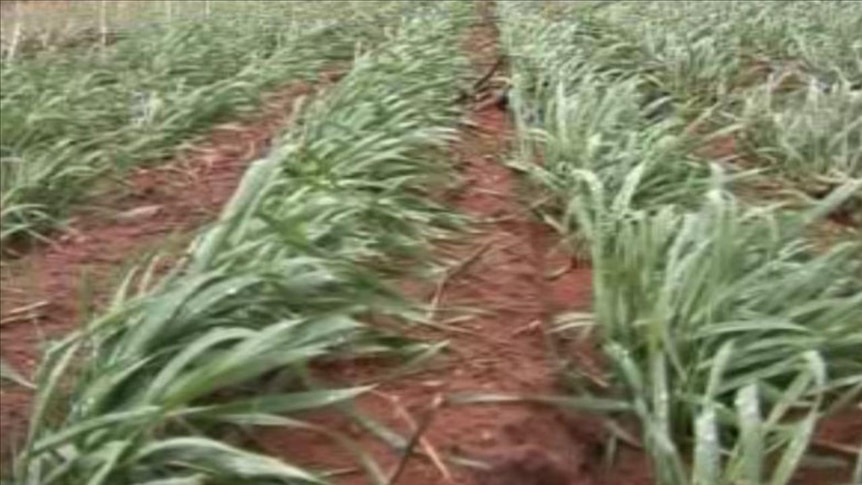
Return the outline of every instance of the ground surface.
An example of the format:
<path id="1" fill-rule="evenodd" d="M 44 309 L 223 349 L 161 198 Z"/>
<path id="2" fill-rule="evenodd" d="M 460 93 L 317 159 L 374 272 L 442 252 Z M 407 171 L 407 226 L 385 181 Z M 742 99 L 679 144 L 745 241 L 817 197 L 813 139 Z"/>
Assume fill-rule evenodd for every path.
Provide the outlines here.
<path id="1" fill-rule="evenodd" d="M 445 197 L 451 208 L 480 222 L 474 232 L 437 249 L 448 258 L 460 261 L 441 285 L 423 292 L 425 300 L 438 304 L 438 323 L 445 325 L 449 308 L 466 306 L 481 310 L 483 314 L 451 325 L 449 330 L 421 328 L 410 333 L 412 337 L 450 342 L 448 358 L 429 371 L 386 384 L 358 401 L 358 410 L 409 437 L 414 432 L 413 424 L 424 422 L 437 397 L 447 393 L 471 392 L 549 395 L 556 391 L 542 326 L 552 315 L 568 310 L 589 310 L 591 298 L 591 273 L 588 267 L 569 262 L 546 227 L 532 218 L 527 207 L 530 201 L 519 187 L 515 174 L 503 165 L 514 130 L 507 112 L 495 103 L 480 101 L 472 106 L 467 117 L 477 129 L 465 129 L 452 150 L 462 181 L 459 190 Z M 507 485 L 635 485 L 651 483 L 642 457 L 625 455 L 628 461 L 606 476 L 601 469 L 604 434 L 601 423 L 584 416 L 564 415 L 548 406 L 517 404 L 444 405 L 431 412 L 431 422 L 424 434 L 425 442 L 417 447 L 423 456 L 410 458 L 398 482 L 405 485 L 460 484 Z M 326 437 L 309 433 L 267 431 L 256 434 L 257 444 L 270 453 L 325 468 L 352 469 L 353 459 Z M 316 423 L 346 432 L 391 472 L 401 457 L 391 448 L 332 413 L 311 418 Z M 497 32 L 487 16 L 483 23 L 472 28 L 465 42 L 479 76 L 487 72 L 498 58 Z M 328 372 L 331 379 L 348 384 L 362 381 L 374 369 L 352 366 Z M 454 466 L 444 458 L 453 454 L 487 464 L 484 470 Z M 336 480 L 341 485 L 357 485 L 369 483 L 357 469 Z M 569 265 L 569 270 L 553 279 L 544 276 Z M 592 349 L 584 348 L 587 361 Z M 442 457 L 438 464 L 430 455 Z"/>
<path id="2" fill-rule="evenodd" d="M 586 263 L 569 259 L 553 232 L 530 215 L 531 194 L 504 165 L 514 132 L 506 108 L 480 99 L 470 103 L 467 116 L 475 128 L 465 128 L 451 150 L 462 182 L 457 189 L 441 196 L 451 208 L 476 220 L 472 231 L 438 246 L 438 255 L 460 262 L 435 287 L 403 282 L 404 290 L 434 306 L 436 326 L 417 327 L 407 333 L 415 339 L 449 342 L 447 351 L 421 372 L 388 382 L 358 400 L 357 409 L 407 437 L 427 423 L 420 441 L 395 482 L 402 485 L 646 485 L 652 483 L 644 455 L 624 446 L 610 473 L 602 465 L 606 432 L 597 418 L 563 412 L 539 404 L 440 404 L 442 395 L 469 392 L 545 395 L 558 393 L 543 327 L 552 316 L 567 311 L 589 311 L 592 296 L 591 271 Z M 263 154 L 296 97 L 311 92 L 308 86 L 290 86 L 275 95 L 258 117 L 214 130 L 210 137 L 160 168 L 144 170 L 129 179 L 130 189 L 99 201 L 104 211 L 97 217 L 84 213 L 55 244 L 35 248 L 4 268 L 2 278 L 2 331 L 0 354 L 14 366 L 30 374 L 37 359 L 40 340 L 74 330 L 90 292 L 96 305 L 115 287 L 121 267 L 160 244 L 173 233 L 180 248 L 193 230 L 213 219 L 230 196 L 248 164 Z M 293 430 L 255 430 L 252 444 L 270 453 L 305 465 L 344 470 L 333 480 L 340 485 L 360 485 L 370 483 L 357 467 L 355 457 L 323 435 Z M 396 450 L 334 410 L 306 417 L 352 438 L 391 474 L 403 460 Z M 485 2 L 483 20 L 471 29 L 464 41 L 478 77 L 487 72 L 500 56 L 490 5 Z M 25 427 L 29 392 L 19 387 L 3 386 L 0 413 L 4 449 L 12 445 Z M 827 421 L 820 433 L 823 442 L 847 445 L 862 436 L 862 412 Z M 333 383 L 354 384 L 380 374 L 380 364 L 356 363 L 319 368 L 320 375 Z M 571 348 L 587 371 L 601 369 L 598 353 L 588 341 Z M 818 472 L 802 475 L 799 484 L 838 485 L 847 472 L 839 474 Z M 467 307 L 481 311 L 453 321 L 454 307 Z M 460 466 L 454 458 L 471 461 L 472 466 Z M 92 288 L 84 292 L 82 281 L 89 280 Z"/>

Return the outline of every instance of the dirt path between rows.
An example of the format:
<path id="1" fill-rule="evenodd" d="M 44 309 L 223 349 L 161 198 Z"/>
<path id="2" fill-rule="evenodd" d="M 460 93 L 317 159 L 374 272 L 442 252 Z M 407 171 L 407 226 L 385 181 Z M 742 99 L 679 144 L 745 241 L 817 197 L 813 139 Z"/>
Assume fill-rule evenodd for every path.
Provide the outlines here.
<path id="1" fill-rule="evenodd" d="M 249 163 L 264 155 L 271 140 L 285 125 L 296 101 L 314 92 L 310 83 L 294 83 L 267 95 L 259 112 L 241 121 L 217 126 L 211 132 L 181 151 L 176 158 L 156 167 L 137 170 L 128 177 L 124 189 L 112 191 L 94 201 L 88 211 L 79 211 L 70 221 L 68 229 L 51 243 L 35 247 L 18 259 L 4 261 L 0 281 L 0 326 L 0 357 L 26 375 L 31 375 L 39 359 L 41 342 L 74 330 L 88 311 L 110 296 L 126 269 L 153 251 L 164 250 L 176 256 L 200 227 L 215 219 L 234 191 Z M 0 389 L 0 432 L 3 456 L 8 457 L 26 427 L 31 391 L 5 382 Z M 320 85 L 337 79 L 337 75 L 326 73 Z"/>
<path id="2" fill-rule="evenodd" d="M 439 256 L 458 262 L 438 284 L 426 287 L 405 281 L 406 292 L 435 305 L 437 327 L 416 327 L 408 336 L 431 342 L 448 341 L 447 351 L 421 372 L 383 384 L 357 401 L 357 409 L 407 438 L 422 424 L 428 423 L 411 456 L 404 458 L 398 451 L 336 411 L 314 413 L 308 420 L 349 436 L 390 474 L 404 464 L 393 485 L 652 485 L 644 454 L 623 448 L 610 472 L 602 466 L 607 431 L 595 417 L 565 413 L 547 406 L 524 404 L 441 404 L 441 398 L 461 393 L 546 395 L 559 394 L 543 330 L 549 319 L 562 312 L 590 310 L 592 296 L 591 271 L 586 263 L 569 259 L 548 227 L 532 218 L 528 207 L 531 195 L 504 165 L 515 131 L 505 107 L 484 97 L 473 102 L 467 116 L 474 128 L 465 128 L 452 151 L 462 183 L 444 197 L 451 207 L 477 220 L 470 233 L 438 247 Z M 264 153 L 270 139 L 282 126 L 294 100 L 313 91 L 306 85 L 288 87 L 272 97 L 259 115 L 244 122 L 216 128 L 204 143 L 194 146 L 174 162 L 134 174 L 129 180 L 130 192 L 100 202 L 107 210 L 99 217 L 82 217 L 62 239 L 2 268 L 0 356 L 29 374 L 38 359 L 38 344 L 47 337 L 72 331 L 80 321 L 85 291 L 98 301 L 110 293 L 122 272 L 120 267 L 174 238 L 180 250 L 193 231 L 214 218 L 233 192 L 247 165 Z M 260 449 L 289 461 L 316 468 L 342 470 L 332 480 L 339 485 L 366 485 L 371 483 L 357 466 L 356 457 L 323 435 L 295 430 L 256 430 L 251 437 Z M 482 21 L 470 29 L 464 43 L 479 79 L 501 58 L 491 2 L 481 2 Z M 21 387 L 0 387 L 0 430 L 4 455 L 26 426 L 30 393 Z M 355 363 L 323 368 L 325 379 L 349 386 L 377 376 L 384 364 Z M 588 341 L 573 348 L 579 365 L 600 367 L 596 351 Z M 454 319 L 452 309 L 466 306 L 480 311 L 473 316 Z M 853 427 L 841 426 L 832 432 L 854 441 Z M 798 483 L 834 485 L 818 474 Z M 35 304 L 33 311 L 17 311 Z"/>
<path id="3" fill-rule="evenodd" d="M 589 417 L 565 415 L 547 406 L 524 404 L 440 404 L 442 398 L 460 393 L 555 394 L 554 377 L 542 325 L 560 311 L 590 309 L 592 292 L 590 268 L 571 263 L 557 247 L 548 228 L 531 217 L 516 177 L 503 163 L 515 132 L 506 108 L 489 98 L 476 100 L 467 117 L 476 128 L 465 129 L 452 151 L 461 180 L 458 189 L 445 197 L 451 208 L 478 221 L 470 232 L 454 242 L 439 245 L 437 252 L 448 260 L 458 261 L 435 287 L 408 291 L 437 307 L 437 328 L 416 328 L 408 336 L 429 341 L 449 341 L 448 352 L 429 369 L 380 386 L 357 400 L 356 409 L 407 438 L 427 423 L 413 455 L 405 460 L 402 472 L 392 480 L 402 461 L 402 453 L 335 411 L 316 413 L 306 419 L 347 435 L 380 464 L 391 485 L 610 485 L 650 484 L 641 458 L 634 459 L 616 469 L 613 476 L 603 476 L 601 465 L 605 432 L 601 423 Z M 260 430 L 254 432 L 256 445 L 270 454 L 313 468 L 344 471 L 333 480 L 340 485 L 366 485 L 372 483 L 356 465 L 355 457 L 324 436 L 293 430 Z M 500 57 L 492 3 L 482 2 L 482 22 L 471 28 L 464 42 L 478 78 L 487 73 Z M 356 363 L 322 371 L 330 382 L 346 386 L 371 379 L 379 369 Z M 451 308 L 467 306 L 482 313 L 453 323 Z M 469 459 L 472 467 L 447 459 L 454 457 Z M 560 276 L 560 267 L 570 267 Z M 553 279 L 544 276 L 557 271 Z"/>
<path id="4" fill-rule="evenodd" d="M 380 465 L 389 485 L 654 485 L 647 456 L 640 450 L 622 444 L 609 468 L 604 465 L 608 431 L 595 415 L 563 411 L 548 406 L 521 402 L 506 404 L 449 404 L 446 398 L 459 394 L 564 395 L 557 382 L 544 331 L 550 318 L 568 311 L 590 311 L 592 300 L 592 274 L 587 261 L 573 261 L 549 227 L 533 218 L 528 207 L 536 198 L 503 163 L 515 138 L 514 127 L 506 108 L 490 96 L 474 100 L 467 113 L 469 124 L 451 150 L 461 181 L 458 190 L 444 196 L 450 207 L 477 220 L 471 231 L 455 241 L 438 245 L 437 252 L 444 259 L 458 261 L 442 280 L 428 288 L 417 288 L 416 282 L 404 282 L 405 291 L 437 308 L 436 328 L 419 327 L 407 332 L 409 337 L 430 342 L 447 341 L 447 353 L 422 372 L 383 383 L 357 400 L 355 410 L 405 437 L 422 436 L 407 455 L 337 410 L 312 413 L 307 420 L 347 436 Z M 260 429 L 253 432 L 252 444 L 266 453 L 314 469 L 337 470 L 331 478 L 336 485 L 373 485 L 352 454 L 322 434 L 294 430 Z M 473 62 L 476 79 L 485 76 L 501 57 L 492 1 L 481 1 L 482 20 L 468 31 L 463 46 Z M 373 382 L 384 364 L 352 363 L 319 368 L 319 376 L 338 387 Z M 567 345 L 568 357 L 587 374 L 601 374 L 604 365 L 594 342 L 584 341 Z M 802 473 L 796 483 L 816 485 L 843 485 L 848 470 L 840 468 Z M 847 426 L 824 430 L 839 443 L 858 441 L 858 416 L 838 419 Z M 452 309 L 467 307 L 477 309 L 479 314 L 464 320 Z"/>

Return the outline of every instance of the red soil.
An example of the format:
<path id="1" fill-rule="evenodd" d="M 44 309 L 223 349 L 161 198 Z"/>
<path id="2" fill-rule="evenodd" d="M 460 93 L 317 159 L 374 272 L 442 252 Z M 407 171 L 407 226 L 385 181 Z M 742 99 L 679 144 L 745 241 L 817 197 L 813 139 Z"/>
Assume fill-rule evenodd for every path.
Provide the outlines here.
<path id="1" fill-rule="evenodd" d="M 479 103 L 468 116 L 478 130 L 465 130 L 453 149 L 463 183 L 447 200 L 454 209 L 484 221 L 469 235 L 439 247 L 440 255 L 462 262 L 437 289 L 425 289 L 427 302 L 437 298 L 439 328 L 417 328 L 409 333 L 413 338 L 449 342 L 447 357 L 434 368 L 378 387 L 374 392 L 359 399 L 355 408 L 361 413 L 380 421 L 406 438 L 412 436 L 418 423 L 431 419 L 415 455 L 409 458 L 397 483 L 405 485 L 460 484 L 483 485 L 634 485 L 651 483 L 643 457 L 625 454 L 628 461 L 609 476 L 603 476 L 600 463 L 605 434 L 601 423 L 592 418 L 564 414 L 548 406 L 520 403 L 504 404 L 431 404 L 451 394 L 474 392 L 516 394 L 532 396 L 558 393 L 542 327 L 552 315 L 565 310 L 588 310 L 591 302 L 591 270 L 574 266 L 553 281 L 543 276 L 565 265 L 567 258 L 552 245 L 554 240 L 547 227 L 531 219 L 525 204 L 519 201 L 516 177 L 501 163 L 514 130 L 507 113 L 488 103 Z M 317 468 L 348 470 L 334 481 L 341 485 L 368 484 L 368 478 L 356 467 L 354 458 L 327 438 L 310 433 L 279 429 L 254 432 L 256 445 L 271 454 Z M 337 413 L 315 413 L 307 420 L 342 432 L 375 458 L 387 476 L 397 467 L 401 454 Z M 473 29 L 469 42 L 479 74 L 486 72 L 497 58 L 496 33 L 487 23 Z M 374 366 L 356 364 L 323 370 L 327 379 L 346 386 L 374 376 Z M 482 309 L 481 314 L 447 327 L 444 315 L 454 306 Z M 475 469 L 451 464 L 450 457 L 466 458 L 483 465 Z M 437 464 L 429 455 L 442 457 Z M 588 359 L 593 349 L 584 349 Z"/>
<path id="2" fill-rule="evenodd" d="M 446 353 L 424 371 L 384 383 L 358 400 L 356 409 L 408 438 L 420 423 L 429 423 L 397 482 L 401 485 L 645 485 L 653 483 L 644 454 L 624 447 L 610 472 L 600 465 L 607 432 L 597 418 L 567 413 L 540 404 L 456 404 L 439 399 L 460 392 L 504 393 L 534 395 L 559 394 L 543 330 L 549 318 L 563 311 L 588 311 L 591 303 L 591 271 L 561 251 L 549 229 L 531 218 L 515 177 L 502 163 L 514 129 L 507 114 L 488 103 L 480 103 L 468 115 L 476 130 L 465 129 L 452 150 L 464 183 L 446 198 L 452 207 L 479 220 L 473 233 L 439 246 L 439 255 L 462 262 L 436 289 L 405 281 L 416 297 L 437 301 L 436 327 L 422 326 L 407 332 L 415 339 L 450 342 Z M 2 286 L 3 315 L 32 302 L 49 301 L 32 318 L 5 324 L 0 346 L 3 358 L 29 373 L 38 356 L 37 346 L 43 335 L 58 335 L 74 329 L 79 318 L 79 284 L 83 270 L 97 277 L 95 295 L 104 297 L 112 285 L 108 276 L 120 263 L 163 240 L 171 232 L 185 233 L 212 219 L 231 194 L 249 161 L 260 155 L 295 97 L 309 90 L 301 86 L 281 93 L 259 117 L 237 127 L 216 129 L 209 140 L 163 168 L 142 171 L 131 178 L 132 194 L 110 201 L 112 214 L 127 214 L 124 220 L 85 219 L 73 224 L 74 230 L 53 246 L 40 248 L 4 269 Z M 355 456 L 319 433 L 290 429 L 259 429 L 249 436 L 261 449 L 299 464 L 342 471 L 332 480 L 341 485 L 357 485 L 370 483 L 357 467 Z M 334 410 L 307 416 L 309 421 L 347 435 L 379 463 L 388 476 L 401 459 L 399 453 Z M 18 387 L 3 387 L 0 411 L 4 448 L 25 426 L 29 394 Z M 497 60 L 496 34 L 489 18 L 473 29 L 467 43 L 480 76 Z M 352 385 L 378 375 L 382 365 L 370 363 L 328 365 L 317 370 L 335 384 Z M 824 438 L 847 443 L 861 435 L 857 416 L 822 430 Z M 569 348 L 579 366 L 602 369 L 598 353 L 588 341 Z M 455 305 L 483 310 L 469 319 L 447 322 Z M 474 466 L 454 465 L 452 457 L 470 459 Z M 554 279 L 545 277 L 563 267 L 570 268 Z M 815 478 L 802 484 L 835 485 Z M 146 208 L 129 217 L 129 209 Z"/>
<path id="3" fill-rule="evenodd" d="M 854 485 L 851 481 L 853 462 L 862 456 L 862 404 L 857 404 L 856 407 L 835 415 L 820 422 L 813 444 L 809 450 L 828 461 L 828 467 L 820 469 L 813 466 L 801 470 L 795 477 L 794 485 Z"/>
<path id="4" fill-rule="evenodd" d="M 514 131 L 509 117 L 490 102 L 474 106 L 468 118 L 476 131 L 465 130 L 453 150 L 463 182 L 458 191 L 447 198 L 453 208 L 487 222 L 459 241 L 438 247 L 440 255 L 465 263 L 452 272 L 443 287 L 409 291 L 430 302 L 437 298 L 439 314 L 458 305 L 481 309 L 484 313 L 446 327 L 446 319 L 438 314 L 438 328 L 417 328 L 408 332 L 413 338 L 449 342 L 447 358 L 432 369 L 383 385 L 357 401 L 356 410 L 408 438 L 426 423 L 422 437 L 396 483 L 404 485 L 645 485 L 653 483 L 645 453 L 623 446 L 611 470 L 602 468 L 602 454 L 609 435 L 596 416 L 577 415 L 534 404 L 440 404 L 440 398 L 459 393 L 542 395 L 559 394 L 542 327 L 551 317 L 562 312 L 589 310 L 591 302 L 591 271 L 575 261 L 559 278 L 544 278 L 573 262 L 553 244 L 556 239 L 547 227 L 531 219 L 524 200 L 519 200 L 516 178 L 502 163 Z M 264 451 L 318 469 L 341 470 L 333 480 L 340 485 L 362 485 L 371 483 L 356 463 L 356 458 L 325 437 L 303 431 L 257 430 L 252 440 Z M 402 459 L 401 453 L 335 411 L 307 416 L 308 421 L 345 434 L 377 461 L 389 478 Z M 467 43 L 480 75 L 486 72 L 497 57 L 495 32 L 487 23 L 475 29 Z M 318 369 L 328 382 L 347 386 L 372 380 L 380 367 L 356 363 Z M 593 343 L 585 341 L 565 349 L 580 368 L 600 374 L 603 365 Z M 820 435 L 850 444 L 860 436 L 857 417 L 837 417 L 838 427 L 830 432 L 828 421 Z M 804 473 L 798 484 L 837 485 L 847 478 L 845 469 Z M 470 459 L 475 467 L 453 464 L 455 458 Z"/>
<path id="5" fill-rule="evenodd" d="M 124 268 L 142 256 L 144 252 L 160 249 L 168 236 L 177 235 L 180 240 L 187 241 L 193 230 L 214 219 L 232 194 L 249 163 L 264 154 L 270 140 L 284 124 L 295 100 L 311 92 L 310 85 L 297 83 L 274 93 L 267 99 L 261 112 L 241 122 L 217 126 L 205 138 L 182 150 L 176 159 L 157 167 L 138 170 L 127 178 L 128 188 L 95 201 L 101 208 L 100 215 L 81 213 L 71 220 L 69 229 L 54 242 L 35 248 L 18 259 L 4 262 L 0 288 L 2 332 L 0 336 L 0 354 L 4 360 L 27 375 L 31 375 L 40 355 L 40 344 L 49 338 L 63 335 L 75 329 L 82 317 L 82 306 L 104 300 L 116 286 Z M 31 393 L 25 389 L 4 383 L 0 391 L 0 433 L 4 455 L 14 446 L 26 425 Z M 93 302 L 86 301 L 85 275 L 91 286 Z M 15 311 L 36 303 L 37 309 L 23 313 Z"/>

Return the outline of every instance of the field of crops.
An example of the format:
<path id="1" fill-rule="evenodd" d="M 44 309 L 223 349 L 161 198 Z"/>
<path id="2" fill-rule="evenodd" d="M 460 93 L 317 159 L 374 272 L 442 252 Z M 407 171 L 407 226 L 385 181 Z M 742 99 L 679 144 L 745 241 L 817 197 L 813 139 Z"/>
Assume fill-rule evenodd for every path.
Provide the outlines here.
<path id="1" fill-rule="evenodd" d="M 67 5 L 4 4 L 0 74 L 0 238 L 2 250 L 2 483 L 21 485 L 367 484 L 380 485 L 853 485 L 862 483 L 862 36 L 862 4 L 851 2 L 536 1 L 288 2 L 170 2 L 90 1 Z M 212 187 L 231 195 L 220 198 L 197 193 Z M 195 207 L 214 217 L 185 215 Z M 168 244 L 179 231 L 180 249 Z"/>
<path id="2" fill-rule="evenodd" d="M 587 250 L 594 270 L 594 314 L 563 323 L 563 333 L 595 326 L 610 361 L 614 393 L 641 425 L 642 439 L 660 483 L 786 483 L 798 466 L 819 418 L 834 408 L 858 401 L 862 382 L 862 292 L 858 231 L 824 249 L 806 237 L 805 228 L 843 205 L 856 221 L 862 213 L 862 91 L 862 43 L 851 33 L 862 28 L 860 6 L 846 3 L 804 4 L 651 2 L 546 11 L 530 5 L 503 4 L 504 43 L 514 57 L 515 113 L 522 136 L 521 167 L 554 194 L 553 224 Z M 824 199 L 793 210 L 778 203 L 737 197 L 733 190 L 747 179 L 788 180 L 780 189 L 804 194 L 820 183 L 830 186 Z M 737 147 L 722 160 L 703 160 L 696 147 L 732 135 Z M 586 392 L 573 374 L 574 394 Z M 532 163 L 536 149 L 542 153 L 542 167 Z"/>

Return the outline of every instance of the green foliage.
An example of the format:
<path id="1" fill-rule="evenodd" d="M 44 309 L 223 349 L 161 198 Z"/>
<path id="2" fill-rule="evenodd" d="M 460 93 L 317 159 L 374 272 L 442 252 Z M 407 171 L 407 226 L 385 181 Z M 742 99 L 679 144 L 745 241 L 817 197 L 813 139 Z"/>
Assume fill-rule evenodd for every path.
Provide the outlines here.
<path id="1" fill-rule="evenodd" d="M 134 165 L 156 162 L 172 154 L 181 143 L 215 123 L 256 107 L 263 92 L 291 82 L 315 78 L 322 69 L 352 60 L 358 46 L 374 45 L 386 35 L 377 28 L 382 14 L 398 5 L 386 5 L 384 12 L 365 11 L 354 16 L 354 8 L 339 9 L 336 16 L 327 11 L 326 20 L 310 20 L 305 16 L 268 15 L 236 15 L 173 23 L 134 33 L 112 45 L 41 54 L 32 58 L 4 60 L 0 68 L 0 104 L 3 114 L 0 124 L 0 204 L 2 211 L 1 241 L 16 236 L 38 236 L 59 223 L 70 206 L 86 196 L 96 181 L 109 174 L 121 176 Z M 320 14 L 318 7 L 309 4 L 304 7 Z"/>
<path id="2" fill-rule="evenodd" d="M 464 65 L 457 42 L 465 5 L 430 5 L 417 16 L 406 15 L 390 40 L 358 59 L 349 74 L 326 95 L 304 109 L 299 125 L 275 142 L 270 156 L 252 165 L 216 225 L 201 234 L 189 250 L 187 261 L 158 281 L 150 270 L 128 276 L 109 308 L 82 331 L 51 347 L 37 378 L 38 393 L 29 439 L 16 464 L 16 484 L 206 483 L 243 484 L 324 483 L 322 476 L 223 441 L 226 429 L 249 429 L 256 426 L 315 429 L 348 446 L 349 440 L 282 415 L 347 401 L 367 388 L 307 390 L 301 386 L 306 367 L 317 359 L 335 360 L 385 353 L 413 354 L 427 349 L 373 330 L 360 322 L 366 316 L 386 313 L 404 320 L 412 316 L 411 308 L 384 280 L 407 257 L 420 254 L 428 241 L 458 222 L 427 199 L 421 188 L 447 168 L 438 161 L 438 150 L 451 140 L 458 113 L 454 106 Z M 382 475 L 373 462 L 359 455 L 371 479 L 380 484 Z"/>
<path id="3" fill-rule="evenodd" d="M 739 116 L 742 123 L 749 127 L 744 136 L 745 147 L 780 170 L 783 175 L 795 179 L 800 185 L 821 182 L 842 183 L 851 178 L 862 179 L 862 92 L 852 90 L 846 82 L 834 86 L 829 92 L 824 92 L 812 85 L 803 91 L 784 95 L 770 93 L 770 85 L 760 87 L 744 97 L 744 106 Z"/>
<path id="4" fill-rule="evenodd" d="M 818 420 L 833 409 L 859 399 L 862 384 L 862 260 L 858 241 L 821 248 L 805 236 L 806 227 L 862 193 L 858 177 L 858 104 L 847 80 L 859 76 L 858 66 L 840 46 L 849 43 L 849 26 L 859 22 L 858 6 L 830 1 L 819 4 L 743 2 L 608 2 L 557 8 L 552 14 L 528 2 L 503 3 L 503 37 L 513 57 L 512 102 L 521 142 L 516 164 L 556 198 L 547 217 L 567 237 L 586 248 L 593 264 L 594 308 L 591 318 L 563 322 L 555 335 L 595 328 L 612 367 L 610 397 L 621 400 L 617 406 L 604 405 L 611 417 L 627 408 L 639 419 L 642 440 L 653 461 L 657 484 L 788 484 L 801 464 Z M 731 177 L 719 164 L 709 167 L 695 149 L 733 132 L 742 132 L 746 147 L 768 163 L 763 173 L 780 173 L 796 181 L 818 178 L 834 191 L 802 215 L 775 206 L 745 207 L 729 194 L 728 183 L 751 174 L 740 170 Z M 743 86 L 749 59 L 761 56 L 784 62 L 789 57 L 802 57 L 804 67 L 793 73 L 806 82 L 779 93 L 776 88 L 791 76 L 776 72 Z M 692 131 L 692 125 L 731 119 L 735 124 L 707 134 Z M 570 367 L 577 394 L 597 392 Z M 830 74 L 841 81 L 826 89 L 813 83 Z"/>

